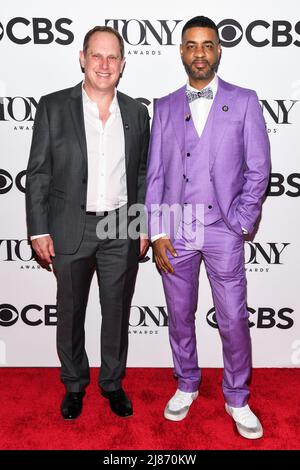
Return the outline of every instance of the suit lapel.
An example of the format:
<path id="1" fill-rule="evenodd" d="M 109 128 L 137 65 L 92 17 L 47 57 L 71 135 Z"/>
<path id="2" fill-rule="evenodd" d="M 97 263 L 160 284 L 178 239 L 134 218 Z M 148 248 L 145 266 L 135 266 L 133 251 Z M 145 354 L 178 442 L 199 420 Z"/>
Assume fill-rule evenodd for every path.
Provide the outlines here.
<path id="1" fill-rule="evenodd" d="M 185 94 L 185 90 L 186 86 L 184 86 L 178 90 L 174 93 L 170 95 L 170 114 L 177 142 L 181 151 L 182 159 L 186 156 L 184 155 L 185 145 L 185 101 L 186 99 Z"/>
<path id="2" fill-rule="evenodd" d="M 87 160 L 87 150 L 85 130 L 84 121 L 83 107 L 82 100 L 82 82 L 73 88 L 72 93 L 71 91 L 70 109 L 76 135 L 78 139 L 81 150 L 84 158 Z"/>
<path id="3" fill-rule="evenodd" d="M 123 93 L 117 91 L 117 97 L 123 124 L 125 144 L 125 150 L 126 168 L 128 168 L 130 152 L 131 136 L 132 129 L 133 123 L 131 122 L 129 109 L 128 108 L 126 97 Z"/>
<path id="4" fill-rule="evenodd" d="M 216 158 L 229 121 L 232 119 L 234 111 L 234 88 L 219 78 L 218 86 L 218 90 L 213 104 L 213 110 L 212 121 L 210 141 L 210 168 L 212 168 Z"/>

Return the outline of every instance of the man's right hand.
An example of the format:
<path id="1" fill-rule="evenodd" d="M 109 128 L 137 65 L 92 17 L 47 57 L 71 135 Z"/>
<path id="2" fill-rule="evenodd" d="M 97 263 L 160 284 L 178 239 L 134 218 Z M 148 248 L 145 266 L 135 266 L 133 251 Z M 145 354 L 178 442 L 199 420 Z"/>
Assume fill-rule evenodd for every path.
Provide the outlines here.
<path id="1" fill-rule="evenodd" d="M 153 242 L 152 245 L 153 250 L 155 259 L 158 269 L 163 271 L 166 273 L 174 273 L 174 269 L 169 260 L 167 256 L 167 251 L 169 251 L 173 257 L 178 256 L 170 240 L 166 237 L 161 237 Z"/>
<path id="2" fill-rule="evenodd" d="M 39 259 L 41 262 L 42 267 L 46 268 L 47 270 L 51 271 L 50 264 L 52 264 L 52 259 L 50 258 L 55 256 L 55 254 L 54 247 L 52 239 L 48 234 L 47 236 L 43 236 L 39 238 L 34 239 L 31 241 L 32 245 L 32 247 L 37 255 Z"/>

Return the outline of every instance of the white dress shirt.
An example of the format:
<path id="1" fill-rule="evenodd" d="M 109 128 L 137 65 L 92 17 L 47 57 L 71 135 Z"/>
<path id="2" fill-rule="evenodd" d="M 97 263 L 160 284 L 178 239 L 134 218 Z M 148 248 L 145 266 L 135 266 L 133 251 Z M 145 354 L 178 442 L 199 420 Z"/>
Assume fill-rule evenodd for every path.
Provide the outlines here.
<path id="1" fill-rule="evenodd" d="M 115 210 L 127 203 L 126 165 L 125 158 L 125 142 L 123 125 L 116 92 L 109 109 L 110 115 L 104 127 L 99 117 L 99 112 L 97 103 L 91 100 L 83 88 L 83 102 L 84 120 L 86 136 L 88 161 L 88 175 L 87 198 L 86 210 L 98 212 Z"/>
<path id="2" fill-rule="evenodd" d="M 193 101 L 189 104 L 192 116 L 193 122 L 199 136 L 200 137 L 202 133 L 208 117 L 209 113 L 217 92 L 218 86 L 218 78 L 216 74 L 211 81 L 203 90 L 210 87 L 213 92 L 213 99 L 200 98 Z M 191 86 L 188 81 L 186 89 L 189 90 L 198 92 L 199 90 Z"/>

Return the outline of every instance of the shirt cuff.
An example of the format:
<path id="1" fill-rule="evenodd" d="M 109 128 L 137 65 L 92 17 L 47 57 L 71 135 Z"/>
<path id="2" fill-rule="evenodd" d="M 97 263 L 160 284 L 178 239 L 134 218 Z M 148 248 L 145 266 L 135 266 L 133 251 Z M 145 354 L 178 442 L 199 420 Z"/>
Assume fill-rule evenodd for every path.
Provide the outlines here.
<path id="1" fill-rule="evenodd" d="M 161 233 L 156 235 L 152 237 L 151 236 L 151 241 L 152 243 L 157 240 L 163 237 L 166 237 L 167 236 L 166 233 Z"/>
<path id="2" fill-rule="evenodd" d="M 148 240 L 148 234 L 146 233 L 140 233 L 140 239 L 143 239 Z"/>
<path id="3" fill-rule="evenodd" d="M 39 235 L 35 235 L 30 237 L 31 242 L 32 240 L 47 236 L 51 235 L 49 234 L 41 234 Z"/>

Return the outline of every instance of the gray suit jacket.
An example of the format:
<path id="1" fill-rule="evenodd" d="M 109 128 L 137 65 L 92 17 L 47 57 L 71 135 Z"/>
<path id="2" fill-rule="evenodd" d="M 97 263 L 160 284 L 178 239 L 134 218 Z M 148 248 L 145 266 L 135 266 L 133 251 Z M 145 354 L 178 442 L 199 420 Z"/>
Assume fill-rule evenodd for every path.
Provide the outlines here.
<path id="1" fill-rule="evenodd" d="M 41 98 L 37 110 L 35 121 L 26 181 L 26 203 L 28 232 L 29 236 L 48 233 L 52 236 L 56 253 L 70 254 L 76 252 L 82 240 L 85 223 L 88 169 L 87 160 L 87 153 L 82 98 L 82 82 L 74 87 L 49 94 Z M 149 137 L 149 115 L 146 107 L 137 101 L 122 93 L 117 92 L 117 96 L 124 128 L 128 200 L 128 205 L 136 203 L 144 203 L 146 166 Z"/>

